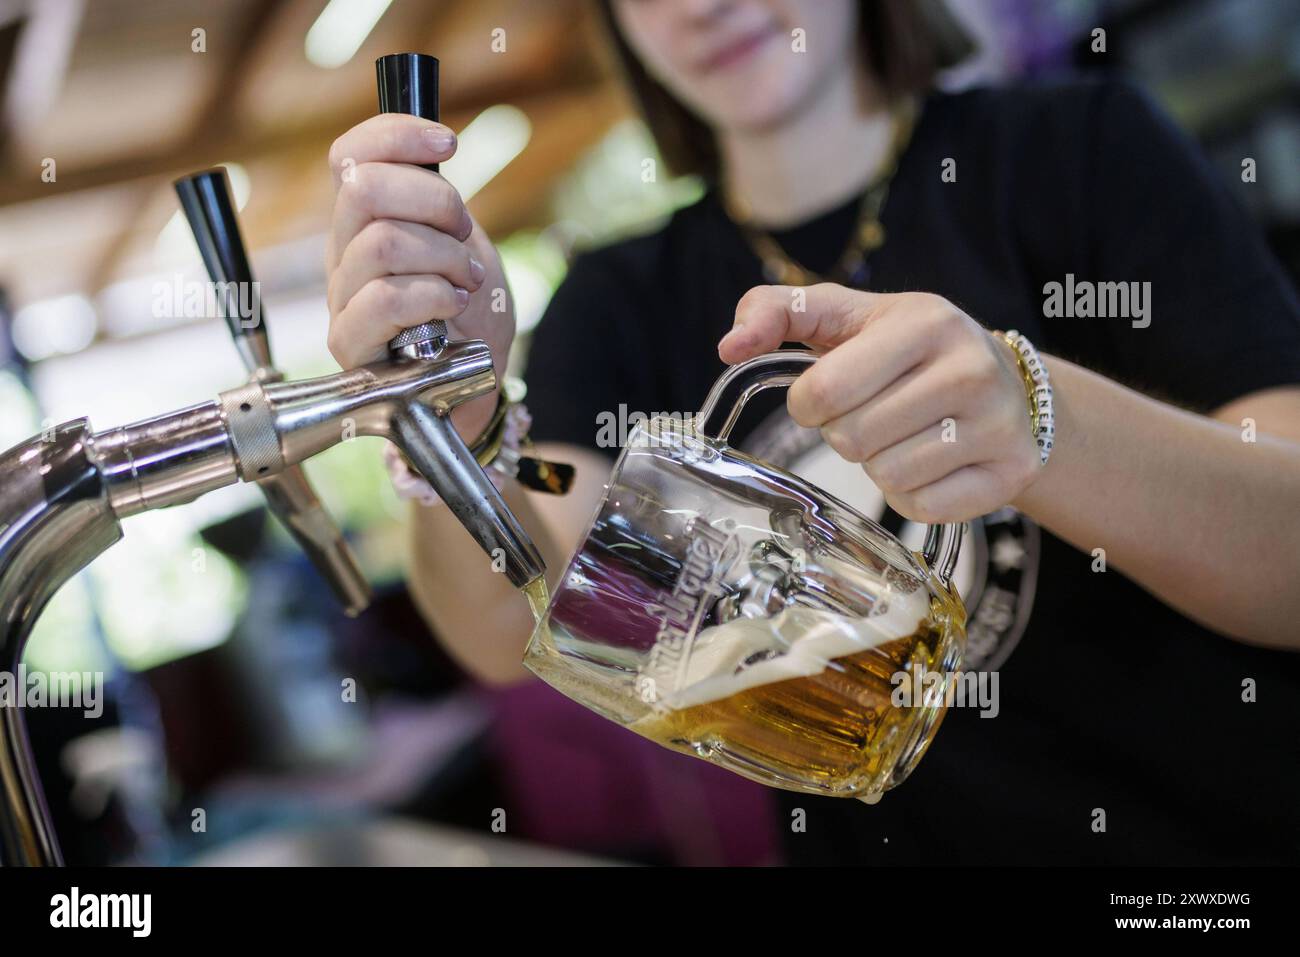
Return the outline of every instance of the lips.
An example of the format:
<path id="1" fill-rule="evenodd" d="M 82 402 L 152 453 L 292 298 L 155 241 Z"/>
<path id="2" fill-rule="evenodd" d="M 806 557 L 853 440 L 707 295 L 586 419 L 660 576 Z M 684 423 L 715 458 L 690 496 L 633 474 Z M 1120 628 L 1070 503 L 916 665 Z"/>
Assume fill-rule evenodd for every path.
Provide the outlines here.
<path id="1" fill-rule="evenodd" d="M 747 59 L 776 34 L 775 28 L 766 27 L 745 35 L 736 40 L 721 46 L 700 60 L 699 69 L 701 73 L 709 73 L 730 67 Z"/>

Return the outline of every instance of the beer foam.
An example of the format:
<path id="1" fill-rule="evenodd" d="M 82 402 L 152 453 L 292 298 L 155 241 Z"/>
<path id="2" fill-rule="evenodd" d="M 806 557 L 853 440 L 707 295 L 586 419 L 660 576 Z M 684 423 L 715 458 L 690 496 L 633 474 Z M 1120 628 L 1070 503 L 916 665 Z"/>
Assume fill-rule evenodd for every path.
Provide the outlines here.
<path id="1" fill-rule="evenodd" d="M 675 710 L 718 701 L 749 689 L 799 677 L 808 677 L 821 673 L 833 659 L 846 657 L 916 633 L 931 611 L 927 592 L 923 587 L 909 594 L 892 593 L 878 607 L 878 613 L 866 618 L 847 616 L 827 610 L 794 605 L 769 618 L 738 618 L 724 624 L 703 629 L 696 638 L 681 675 L 671 692 L 660 697 L 660 705 Z M 746 661 L 765 652 L 770 656 L 746 665 Z"/>

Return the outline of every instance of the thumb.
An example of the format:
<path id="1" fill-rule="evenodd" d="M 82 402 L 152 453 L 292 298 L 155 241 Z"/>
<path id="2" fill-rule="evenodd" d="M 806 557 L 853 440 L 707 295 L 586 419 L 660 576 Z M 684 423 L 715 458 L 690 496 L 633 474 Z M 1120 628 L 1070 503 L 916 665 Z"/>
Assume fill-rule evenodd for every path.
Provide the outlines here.
<path id="1" fill-rule="evenodd" d="M 719 341 L 718 352 L 724 362 L 734 364 L 776 349 L 785 341 L 802 342 L 820 351 L 831 349 L 855 335 L 883 304 L 887 295 L 850 289 L 832 282 L 805 287 L 768 285 L 754 287 L 743 296 L 737 306 L 733 328 Z"/>

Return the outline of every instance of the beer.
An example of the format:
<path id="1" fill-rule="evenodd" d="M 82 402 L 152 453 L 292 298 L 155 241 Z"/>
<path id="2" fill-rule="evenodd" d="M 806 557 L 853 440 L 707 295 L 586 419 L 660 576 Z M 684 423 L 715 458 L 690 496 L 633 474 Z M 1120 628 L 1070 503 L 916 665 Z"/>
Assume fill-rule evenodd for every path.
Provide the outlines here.
<path id="1" fill-rule="evenodd" d="M 804 792 L 858 797 L 873 803 L 895 775 L 901 779 L 920 757 L 943 716 L 943 694 L 927 704 L 919 701 L 916 708 L 900 708 L 891 701 L 897 686 L 918 672 L 951 671 L 956 635 L 963 627 L 961 608 L 943 599 L 932 599 L 933 608 L 911 635 L 827 660 L 816 673 L 755 685 L 717 698 L 651 713 L 630 725 L 630 729 L 664 746 L 718 763 L 762 783 Z"/>
<path id="2" fill-rule="evenodd" d="M 540 616 L 524 664 L 546 682 L 658 744 L 711 761 L 764 784 L 804 792 L 874 800 L 916 764 L 943 716 L 943 694 L 908 709 L 893 704 L 894 689 L 917 673 L 953 673 L 964 637 L 964 609 L 955 598 L 923 588 L 891 590 L 873 606 L 862 605 L 855 615 L 797 603 L 769 617 L 740 618 L 691 630 L 679 656 L 660 656 L 673 631 L 649 612 L 664 616 L 667 576 L 648 576 L 643 555 L 620 549 L 582 552 L 569 573 L 588 588 L 561 590 L 549 616 Z M 620 675 L 595 663 L 609 648 L 596 653 L 578 637 L 592 630 L 596 621 L 642 655 L 639 666 Z"/>
<path id="3" fill-rule="evenodd" d="M 540 624 L 544 618 L 549 600 L 549 591 L 544 576 L 539 576 L 523 586 L 522 590 L 528 603 L 536 623 Z"/>

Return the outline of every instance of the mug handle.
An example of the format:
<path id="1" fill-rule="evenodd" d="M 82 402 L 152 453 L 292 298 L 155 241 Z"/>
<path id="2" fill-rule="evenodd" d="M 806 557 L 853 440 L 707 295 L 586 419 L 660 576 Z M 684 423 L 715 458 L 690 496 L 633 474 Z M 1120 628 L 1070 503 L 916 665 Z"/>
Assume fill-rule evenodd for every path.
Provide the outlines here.
<path id="1" fill-rule="evenodd" d="M 729 367 L 712 387 L 701 409 L 693 419 L 695 434 L 725 445 L 745 405 L 756 394 L 770 388 L 790 386 L 806 368 L 815 362 L 819 355 L 809 350 L 777 350 Z M 944 585 L 949 585 L 955 568 L 965 527 L 964 523 L 929 524 L 921 553 L 927 564 L 937 575 Z"/>

